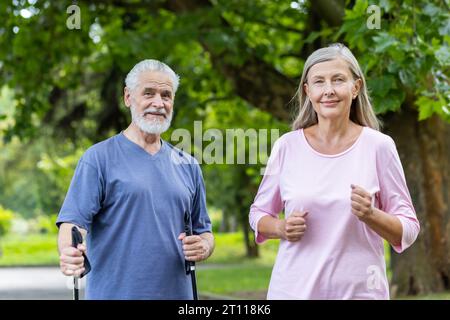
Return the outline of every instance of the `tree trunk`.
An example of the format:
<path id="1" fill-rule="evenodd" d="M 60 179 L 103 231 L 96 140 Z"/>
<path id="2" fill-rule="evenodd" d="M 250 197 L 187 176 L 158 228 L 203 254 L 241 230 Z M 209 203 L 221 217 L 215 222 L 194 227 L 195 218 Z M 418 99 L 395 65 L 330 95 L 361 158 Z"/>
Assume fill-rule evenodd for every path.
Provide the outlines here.
<path id="1" fill-rule="evenodd" d="M 244 237 L 244 241 L 246 249 L 246 256 L 250 258 L 255 258 L 259 257 L 259 250 L 258 246 L 255 241 L 254 236 L 254 234 L 249 225 L 248 220 L 248 212 L 246 211 L 241 214 L 242 221 L 241 222 Z"/>
<path id="2" fill-rule="evenodd" d="M 391 250 L 392 274 L 392 289 L 393 297 L 397 294 L 414 294 L 436 292 L 450 289 L 450 213 L 449 202 L 450 186 L 449 182 L 450 136 L 450 125 L 436 116 L 421 122 L 417 122 L 417 112 L 409 107 L 405 107 L 401 113 L 390 114 L 385 117 L 385 132 L 395 140 L 403 166 L 411 195 L 421 227 L 421 232 L 413 246 L 400 255 Z"/>
<path id="3" fill-rule="evenodd" d="M 239 227 L 238 226 L 239 222 L 237 221 L 236 217 L 237 216 L 232 214 L 232 210 L 224 210 L 223 212 L 223 216 L 218 231 L 222 233 L 235 232 L 237 232 Z"/>
<path id="4" fill-rule="evenodd" d="M 223 233 L 230 232 L 230 214 L 227 214 L 224 209 L 223 212 L 223 214 L 220 225 L 218 231 L 218 232 Z"/>
<path id="5" fill-rule="evenodd" d="M 238 215 L 238 220 L 243 232 L 244 242 L 246 250 L 246 256 L 250 258 L 255 258 L 259 256 L 259 249 L 257 244 L 256 244 L 253 231 L 250 226 L 248 220 L 249 209 L 251 201 L 248 195 L 254 195 L 250 177 L 246 174 L 246 166 L 239 165 L 234 168 L 235 172 L 235 186 L 238 191 L 236 194 L 235 202 L 239 216 Z"/>

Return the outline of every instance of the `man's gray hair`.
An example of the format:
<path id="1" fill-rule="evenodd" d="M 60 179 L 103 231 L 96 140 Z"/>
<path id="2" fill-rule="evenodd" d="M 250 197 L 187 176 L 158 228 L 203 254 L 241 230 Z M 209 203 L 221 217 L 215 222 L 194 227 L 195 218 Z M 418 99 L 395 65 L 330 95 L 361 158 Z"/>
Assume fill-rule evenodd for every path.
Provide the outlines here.
<path id="1" fill-rule="evenodd" d="M 177 90 L 179 83 L 180 78 L 169 66 L 164 63 L 157 60 L 151 59 L 147 59 L 141 61 L 134 66 L 127 75 L 125 81 L 125 85 L 133 91 L 138 85 L 138 78 L 141 72 L 147 71 L 160 72 L 165 73 L 171 79 L 173 87 L 173 91 L 174 95 Z"/>

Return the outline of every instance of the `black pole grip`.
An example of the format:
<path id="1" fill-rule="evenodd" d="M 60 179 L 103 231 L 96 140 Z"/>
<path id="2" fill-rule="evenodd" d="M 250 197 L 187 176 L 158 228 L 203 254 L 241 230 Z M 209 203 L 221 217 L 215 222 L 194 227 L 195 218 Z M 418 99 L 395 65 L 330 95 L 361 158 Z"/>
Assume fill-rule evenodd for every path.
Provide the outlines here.
<path id="1" fill-rule="evenodd" d="M 193 292 L 193 298 L 194 300 L 198 300 L 198 296 L 197 289 L 195 271 L 195 262 L 185 260 L 185 265 L 186 275 L 191 275 L 192 288 Z M 184 215 L 184 227 L 185 235 L 187 236 L 191 236 L 192 234 L 192 226 L 190 213 L 186 211 Z"/>
<path id="2" fill-rule="evenodd" d="M 191 236 L 192 234 L 192 230 L 191 217 L 189 213 L 189 212 L 186 211 L 184 215 L 184 227 L 185 235 L 187 236 Z M 191 270 L 195 270 L 195 262 L 185 260 L 185 264 L 186 274 L 190 274 L 191 272 Z"/>
<path id="3" fill-rule="evenodd" d="M 77 227 L 75 226 L 73 226 L 71 232 L 72 230 L 72 247 L 77 248 L 78 244 L 79 244 L 83 243 L 83 239 L 81 234 Z M 83 252 L 84 262 L 84 266 L 85 270 L 80 276 L 81 279 L 83 277 L 91 271 L 91 266 L 89 261 L 86 255 Z"/>

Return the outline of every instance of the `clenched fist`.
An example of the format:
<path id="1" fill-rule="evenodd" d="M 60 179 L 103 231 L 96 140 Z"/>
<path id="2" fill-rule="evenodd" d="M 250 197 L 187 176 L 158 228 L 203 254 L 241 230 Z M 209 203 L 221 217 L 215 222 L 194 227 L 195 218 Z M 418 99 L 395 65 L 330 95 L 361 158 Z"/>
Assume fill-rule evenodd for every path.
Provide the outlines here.
<path id="1" fill-rule="evenodd" d="M 86 247 L 80 243 L 77 248 L 69 246 L 64 248 L 61 252 L 60 257 L 60 268 L 63 274 L 67 276 L 75 276 L 79 277 L 85 270 L 84 265 L 84 257 L 81 255 L 86 252 Z"/>
<path id="2" fill-rule="evenodd" d="M 279 231 L 281 238 L 291 242 L 295 242 L 301 240 L 306 230 L 306 217 L 308 214 L 308 212 L 303 212 L 293 211 L 289 216 L 289 217 L 284 220 L 280 220 L 279 227 Z"/>
<path id="3" fill-rule="evenodd" d="M 185 236 L 185 233 L 181 233 L 178 238 L 178 239 L 182 241 L 183 245 L 183 252 L 187 261 L 191 261 L 195 262 L 204 260 L 209 257 L 211 249 L 209 244 L 207 240 L 198 235 Z"/>
<path id="4" fill-rule="evenodd" d="M 372 215 L 373 211 L 372 204 L 372 195 L 367 191 L 361 187 L 353 184 L 351 186 L 352 191 L 351 192 L 351 212 L 356 216 L 362 221 L 366 220 L 368 218 Z"/>

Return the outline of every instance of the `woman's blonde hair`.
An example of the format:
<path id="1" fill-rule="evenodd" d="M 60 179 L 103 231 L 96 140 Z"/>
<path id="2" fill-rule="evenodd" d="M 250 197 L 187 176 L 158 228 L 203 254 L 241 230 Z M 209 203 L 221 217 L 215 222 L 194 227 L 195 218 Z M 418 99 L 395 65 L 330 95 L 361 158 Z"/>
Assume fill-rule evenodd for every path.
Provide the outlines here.
<path id="1" fill-rule="evenodd" d="M 354 80 L 361 79 L 361 86 L 358 95 L 352 102 L 350 114 L 350 120 L 360 125 L 369 127 L 380 131 L 381 122 L 376 116 L 371 105 L 364 76 L 356 58 L 346 46 L 340 43 L 336 43 L 326 47 L 316 50 L 308 57 L 305 63 L 300 83 L 296 95 L 298 98 L 298 113 L 292 125 L 293 130 L 297 130 L 301 128 L 306 128 L 315 124 L 318 122 L 317 115 L 310 100 L 306 94 L 304 88 L 310 68 L 316 64 L 340 58 L 347 62 L 350 70 L 353 76 Z"/>

